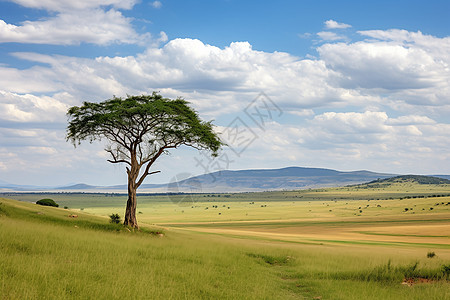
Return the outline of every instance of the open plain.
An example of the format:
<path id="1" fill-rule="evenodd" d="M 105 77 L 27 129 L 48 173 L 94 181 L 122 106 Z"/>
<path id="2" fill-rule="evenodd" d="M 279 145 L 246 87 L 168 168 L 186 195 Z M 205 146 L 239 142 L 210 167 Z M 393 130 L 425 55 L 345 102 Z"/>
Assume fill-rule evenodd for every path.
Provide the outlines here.
<path id="1" fill-rule="evenodd" d="M 92 296 L 117 299 L 132 292 L 138 298 L 149 297 L 171 299 L 377 299 L 444 299 L 450 296 L 450 185 L 421 185 L 414 183 L 401 183 L 378 188 L 369 188 L 361 186 L 327 189 L 234 194 L 144 195 L 138 198 L 138 219 L 142 231 L 132 233 L 122 226 L 107 223 L 111 213 L 123 214 L 126 196 L 106 194 L 61 194 L 45 195 L 60 204 L 59 208 L 42 207 L 31 203 L 45 196 L 41 194 L 11 194 L 2 196 L 22 201 L 1 199 L 0 222 L 2 249 L 0 259 L 1 294 L 3 299 L 31 298 L 84 298 Z M 68 218 L 75 213 L 78 218 Z"/>

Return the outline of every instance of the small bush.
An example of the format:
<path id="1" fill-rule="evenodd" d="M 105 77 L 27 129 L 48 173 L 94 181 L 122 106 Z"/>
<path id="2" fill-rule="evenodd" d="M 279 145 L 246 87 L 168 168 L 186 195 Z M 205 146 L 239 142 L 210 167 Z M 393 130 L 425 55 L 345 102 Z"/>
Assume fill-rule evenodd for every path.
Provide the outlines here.
<path id="1" fill-rule="evenodd" d="M 443 265 L 442 267 L 442 271 L 446 277 L 447 276 L 450 275 L 450 265 Z"/>
<path id="2" fill-rule="evenodd" d="M 110 217 L 110 222 L 112 223 L 119 224 L 121 222 L 121 218 L 119 214 L 112 214 L 108 217 Z"/>
<path id="3" fill-rule="evenodd" d="M 432 258 L 436 256 L 435 252 L 428 252 L 427 254 L 427 258 Z"/>
<path id="4" fill-rule="evenodd" d="M 41 199 L 36 202 L 36 204 L 46 206 L 59 207 L 59 206 L 54 200 L 50 199 Z"/>

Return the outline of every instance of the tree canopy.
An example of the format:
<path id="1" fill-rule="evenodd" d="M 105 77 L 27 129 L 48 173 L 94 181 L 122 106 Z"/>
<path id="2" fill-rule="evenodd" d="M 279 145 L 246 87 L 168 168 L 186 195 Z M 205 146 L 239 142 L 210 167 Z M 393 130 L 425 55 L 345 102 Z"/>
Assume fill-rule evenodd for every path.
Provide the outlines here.
<path id="1" fill-rule="evenodd" d="M 72 142 L 75 146 L 86 140 L 91 141 L 107 139 L 108 143 L 105 149 L 111 157 L 108 161 L 112 163 L 123 163 L 127 165 L 129 202 L 131 196 L 136 195 L 136 190 L 148 175 L 155 173 L 160 171 L 150 171 L 151 167 L 158 157 L 170 150 L 183 145 L 198 149 L 209 150 L 213 156 L 217 156 L 219 151 L 223 144 L 213 129 L 212 123 L 202 121 L 196 111 L 189 107 L 189 103 L 185 100 L 180 98 L 174 100 L 165 98 L 156 93 L 151 95 L 129 96 L 125 99 L 117 97 L 99 103 L 85 102 L 80 107 L 76 106 L 72 107 L 68 110 L 69 123 L 67 129 L 67 140 Z M 125 218 L 125 224 L 137 227 L 137 223 L 127 219 L 128 203 Z"/>

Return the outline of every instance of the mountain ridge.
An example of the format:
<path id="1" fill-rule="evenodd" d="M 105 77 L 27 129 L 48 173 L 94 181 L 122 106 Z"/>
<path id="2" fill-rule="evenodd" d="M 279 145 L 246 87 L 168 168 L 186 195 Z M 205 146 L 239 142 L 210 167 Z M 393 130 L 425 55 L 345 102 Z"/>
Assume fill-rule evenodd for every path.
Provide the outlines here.
<path id="1" fill-rule="evenodd" d="M 182 192 L 186 193 L 217 192 L 247 192 L 277 190 L 287 190 L 342 186 L 360 184 L 397 176 L 399 174 L 379 173 L 366 170 L 348 171 L 340 171 L 324 168 L 302 167 L 291 166 L 277 169 L 222 170 L 210 173 L 194 176 L 188 173 L 181 173 L 176 176 L 169 183 L 161 184 L 142 184 L 138 191 L 140 193 L 175 193 Z M 127 191 L 127 185 L 101 186 L 96 186 L 82 183 L 50 188 L 49 187 L 23 186 L 11 184 L 2 185 L 0 181 L 0 191 L 40 191 L 67 192 L 97 192 L 122 193 Z M 441 178 L 450 179 L 450 175 L 441 175 Z"/>

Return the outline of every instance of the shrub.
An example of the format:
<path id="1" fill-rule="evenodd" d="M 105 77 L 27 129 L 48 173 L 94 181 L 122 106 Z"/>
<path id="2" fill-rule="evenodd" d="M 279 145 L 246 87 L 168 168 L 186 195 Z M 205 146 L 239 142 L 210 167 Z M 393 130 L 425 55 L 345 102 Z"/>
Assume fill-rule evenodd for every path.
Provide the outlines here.
<path id="1" fill-rule="evenodd" d="M 115 213 L 117 214 L 112 214 L 108 217 L 110 217 L 110 222 L 112 223 L 119 224 L 121 222 L 121 218 L 119 214 Z"/>
<path id="2" fill-rule="evenodd" d="M 59 207 L 59 206 L 54 200 L 50 199 L 41 199 L 36 202 L 36 204 L 46 206 Z"/>
<path id="3" fill-rule="evenodd" d="M 450 275 L 450 265 L 442 265 L 442 272 L 445 273 L 443 274 L 447 276 Z"/>
<path id="4" fill-rule="evenodd" d="M 435 252 L 428 252 L 427 254 L 427 258 L 431 258 L 435 257 L 436 253 L 435 255 Z"/>

